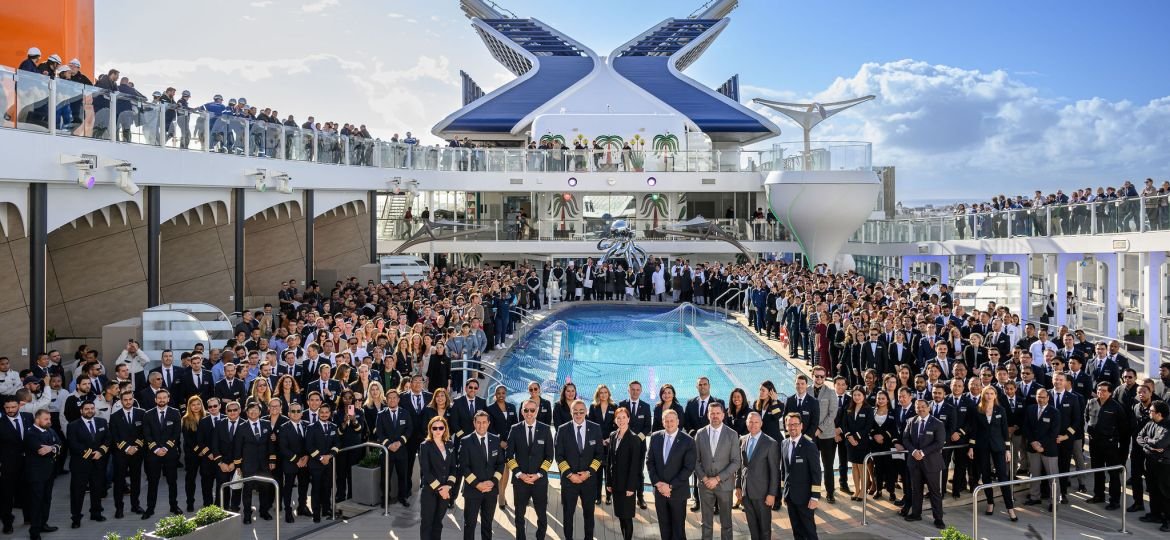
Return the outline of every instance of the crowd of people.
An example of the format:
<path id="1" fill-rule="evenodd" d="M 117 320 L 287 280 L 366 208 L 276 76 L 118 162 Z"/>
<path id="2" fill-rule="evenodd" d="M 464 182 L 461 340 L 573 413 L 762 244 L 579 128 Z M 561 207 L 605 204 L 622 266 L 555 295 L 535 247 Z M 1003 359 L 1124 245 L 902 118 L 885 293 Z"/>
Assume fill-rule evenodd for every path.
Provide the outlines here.
<path id="1" fill-rule="evenodd" d="M 57 104 L 53 104 L 57 129 L 97 138 L 116 136 L 118 141 L 129 142 L 141 131 L 142 142 L 188 148 L 193 140 L 213 151 L 288 159 L 308 159 L 300 156 L 316 156 L 317 161 L 340 164 L 345 154 L 345 144 L 349 144 L 349 164 L 370 165 L 374 164 L 375 139 L 363 123 L 317 122 L 312 115 L 302 124 L 291 114 L 283 117 L 277 109 L 249 105 L 246 97 L 225 99 L 219 93 L 202 105 L 192 102 L 192 93 L 186 89 L 180 93 L 172 87 L 154 91 L 149 97 L 139 91 L 129 77 L 114 69 L 99 75 L 95 81 L 84 74 L 80 61 L 75 58 L 64 64 L 60 55 L 52 54 L 43 60 L 39 48 L 31 47 L 17 69 L 43 75 L 51 79 L 97 87 L 110 93 L 94 94 L 90 104 L 79 93 L 59 91 Z M 44 95 L 21 106 L 21 121 L 48 128 L 48 104 Z M 298 128 L 319 136 L 293 140 L 284 128 Z M 418 140 L 408 131 L 401 141 L 396 133 L 389 142 L 417 146 Z M 110 108 L 115 113 L 112 126 Z M 396 157 L 405 163 L 405 155 Z M 282 132 L 286 137 L 282 147 Z"/>
<path id="2" fill-rule="evenodd" d="M 408 507 L 417 492 L 423 538 L 439 538 L 446 513 L 462 498 L 464 531 L 487 530 L 511 488 L 517 536 L 526 538 L 527 506 L 535 508 L 536 538 L 546 537 L 550 475 L 559 475 L 565 537 L 574 538 L 573 515 L 582 512 L 585 538 L 593 537 L 595 508 L 609 509 L 631 539 L 635 508 L 647 508 L 644 484 L 650 486 L 662 538 L 684 538 L 686 507 L 701 514 L 703 537 L 731 536 L 731 519 L 742 511 L 754 538 L 770 538 L 773 512 L 785 506 L 794 538 L 817 538 L 814 513 L 821 501 L 834 505 L 837 495 L 893 499 L 909 522 L 920 519 L 928 495 L 935 526 L 944 527 L 942 498 L 1008 478 L 1125 464 L 1134 496 L 1126 510 L 1145 513 L 1140 519 L 1170 531 L 1169 363 L 1155 379 L 1134 372 L 1118 343 L 1090 343 L 1079 330 L 1037 328 L 1002 305 L 969 312 L 954 304 L 945 283 L 866 282 L 861 276 L 779 262 L 694 264 L 653 258 L 637 273 L 611 262 L 433 269 L 425 280 L 359 284 L 355 278 L 337 282 L 326 294 L 318 283 L 285 282 L 276 304 L 243 315 L 227 348 L 163 353 L 151 359 L 131 340 L 107 374 L 95 351 L 82 348 L 70 362 L 53 350 L 19 373 L 0 357 L 0 385 L 7 421 L 0 424 L 0 518 L 11 533 L 14 507 L 22 508 L 34 539 L 49 531 L 47 507 L 55 479 L 68 466 L 72 526 L 80 526 L 86 493 L 90 520 L 105 521 L 104 502 L 112 500 L 116 517 L 154 515 L 162 482 L 168 485 L 166 508 L 176 514 L 214 503 L 259 519 L 332 518 L 335 503 L 353 493 L 352 470 L 365 451 L 345 449 L 366 441 L 384 446 L 390 456 L 394 502 Z M 550 401 L 539 380 L 528 384 L 526 396 L 513 396 L 507 387 L 484 388 L 476 370 L 485 353 L 504 344 L 526 310 L 568 300 L 634 300 L 709 303 L 726 295 L 764 338 L 788 340 L 789 357 L 810 363 L 810 375 L 797 376 L 791 396 L 777 392 L 788 381 L 761 380 L 754 400 L 740 387 L 724 399 L 711 394 L 709 380 L 699 378 L 688 400 L 671 384 L 659 384 L 652 396 L 635 380 L 580 391 L 567 381 Z M 1066 478 L 1055 493 L 1034 482 L 1023 505 L 1066 505 L 1071 489 L 1092 489 L 1091 502 L 1116 510 L 1127 503 L 1117 473 Z M 220 502 L 218 485 L 250 475 L 270 476 L 281 485 L 276 491 L 249 483 Z M 999 493 L 1008 519 L 1017 520 L 1013 492 Z M 986 513 L 995 513 L 995 494 L 987 490 Z M 180 468 L 185 478 L 185 494 L 176 489 Z M 271 515 L 277 495 L 285 516 Z M 869 453 L 898 452 L 867 460 Z"/>
<path id="3" fill-rule="evenodd" d="M 1037 189 L 1031 197 L 1023 195 L 1009 197 L 1001 194 L 986 202 L 959 203 L 953 209 L 956 230 L 959 238 L 981 238 L 1014 236 L 1089 234 L 1101 234 L 1170 229 L 1170 181 L 1163 181 L 1160 185 L 1148 177 L 1140 190 L 1130 181 L 1125 181 L 1118 187 L 1086 187 L 1067 194 L 1062 190 L 1046 194 Z"/>

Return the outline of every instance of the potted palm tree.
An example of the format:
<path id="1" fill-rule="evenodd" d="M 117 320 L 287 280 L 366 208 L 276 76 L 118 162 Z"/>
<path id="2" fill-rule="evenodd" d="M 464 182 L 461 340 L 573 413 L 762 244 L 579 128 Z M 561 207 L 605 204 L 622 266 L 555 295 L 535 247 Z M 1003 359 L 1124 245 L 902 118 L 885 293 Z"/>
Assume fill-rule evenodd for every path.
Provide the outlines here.
<path id="1" fill-rule="evenodd" d="M 187 518 L 181 515 L 164 517 L 157 522 L 154 531 L 144 533 L 140 536 L 130 537 L 126 539 L 157 540 L 179 538 L 186 540 L 222 540 L 226 538 L 239 538 L 241 534 L 241 522 L 239 514 L 229 512 L 215 505 L 211 505 L 201 509 L 192 518 Z M 106 540 L 117 540 L 121 538 L 107 534 Z"/>
<path id="2" fill-rule="evenodd" d="M 382 504 L 383 486 L 384 475 L 383 470 L 384 459 L 380 452 L 368 451 L 352 470 L 353 494 L 352 501 L 367 506 L 378 506 Z"/>

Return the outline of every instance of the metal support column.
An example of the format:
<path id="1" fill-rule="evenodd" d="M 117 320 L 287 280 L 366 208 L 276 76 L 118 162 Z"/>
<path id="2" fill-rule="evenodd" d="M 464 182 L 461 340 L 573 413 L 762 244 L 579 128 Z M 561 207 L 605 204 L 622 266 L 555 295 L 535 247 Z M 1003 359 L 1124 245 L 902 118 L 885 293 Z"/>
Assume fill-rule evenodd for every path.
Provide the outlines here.
<path id="1" fill-rule="evenodd" d="M 942 255 L 936 257 L 937 263 L 939 266 L 939 284 L 946 284 L 950 285 L 950 255 Z"/>
<path id="2" fill-rule="evenodd" d="M 1122 257 L 1117 253 L 1094 254 L 1094 259 L 1104 265 L 1098 266 L 1097 281 L 1098 289 L 1102 291 L 1101 298 L 1104 307 L 1100 330 L 1104 334 L 1112 338 L 1118 335 L 1118 321 L 1120 290 L 1120 284 L 1119 275 L 1122 264 Z"/>
<path id="3" fill-rule="evenodd" d="M 147 285 L 147 307 L 154 307 L 161 304 L 160 256 L 161 242 L 160 238 L 161 218 L 161 188 L 157 186 L 146 186 L 145 191 L 147 222 L 147 267 L 146 271 Z"/>
<path id="4" fill-rule="evenodd" d="M 1055 316 L 1057 325 L 1069 324 L 1067 310 L 1068 306 L 1067 297 L 1068 288 L 1067 281 L 1067 269 L 1068 265 L 1082 258 L 1079 254 L 1058 254 L 1055 256 L 1056 262 L 1055 277 L 1052 287 L 1052 293 L 1055 294 L 1056 311 Z"/>
<path id="5" fill-rule="evenodd" d="M 245 251 L 245 237 L 244 230 L 246 218 L 245 201 L 245 188 L 233 188 L 234 252 L 234 312 L 243 312 L 245 308 L 244 301 Z"/>
<path id="6" fill-rule="evenodd" d="M 45 351 L 46 321 L 47 220 L 48 202 L 47 183 L 31 183 L 29 187 L 28 219 L 29 223 L 29 325 L 29 359 L 35 359 L 38 354 Z"/>
<path id="7" fill-rule="evenodd" d="M 369 190 L 367 197 L 367 209 L 369 225 L 368 241 L 369 243 L 369 263 L 374 264 L 378 263 L 377 232 L 377 214 L 376 210 L 377 196 L 377 191 Z"/>
<path id="8" fill-rule="evenodd" d="M 314 259 L 315 250 L 314 225 L 315 217 L 314 190 L 305 190 L 304 193 L 305 200 L 304 209 L 305 233 L 304 237 L 305 245 L 304 253 L 305 263 L 305 281 L 306 285 L 314 279 L 315 270 Z"/>
<path id="9" fill-rule="evenodd" d="M 1152 252 L 1145 254 L 1145 264 L 1142 270 L 1143 308 L 1142 312 L 1145 335 L 1145 375 L 1155 378 L 1159 377 L 1159 367 L 1161 362 L 1165 360 L 1158 349 L 1162 344 L 1160 312 L 1162 313 L 1163 284 L 1162 267 L 1167 258 L 1165 252 Z"/>

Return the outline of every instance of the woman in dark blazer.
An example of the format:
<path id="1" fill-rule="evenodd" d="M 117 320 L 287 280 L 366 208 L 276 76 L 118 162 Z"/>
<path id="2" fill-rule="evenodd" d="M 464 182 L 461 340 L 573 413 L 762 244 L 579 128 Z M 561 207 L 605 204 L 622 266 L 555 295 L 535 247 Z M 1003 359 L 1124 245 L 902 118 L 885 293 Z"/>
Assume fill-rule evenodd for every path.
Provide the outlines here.
<path id="1" fill-rule="evenodd" d="M 612 497 L 614 501 L 613 511 L 619 522 L 623 538 L 629 540 L 633 538 L 633 519 L 638 492 L 643 489 L 643 468 L 645 460 L 645 448 L 640 438 L 629 429 L 630 411 L 623 407 L 615 409 L 614 419 L 616 430 L 607 439 L 608 446 L 611 450 L 606 464 L 607 498 Z"/>
<path id="2" fill-rule="evenodd" d="M 444 516 L 456 494 L 455 481 L 457 467 L 455 450 L 448 444 L 450 440 L 448 422 L 441 417 L 436 416 L 427 421 L 426 438 L 420 445 L 419 454 L 421 515 L 420 538 L 424 540 L 438 540 L 441 536 Z"/>
<path id="3" fill-rule="evenodd" d="M 614 421 L 616 405 L 612 399 L 610 390 L 603 383 L 596 388 L 593 398 L 593 404 L 589 407 L 587 419 L 597 424 L 601 427 L 604 448 L 603 463 L 609 452 L 608 440 L 616 428 Z M 598 478 L 595 504 L 600 505 L 604 482 L 605 478 Z M 606 504 L 612 504 L 612 497 L 606 496 Z M 603 474 L 606 468 L 600 469 Z"/>
<path id="4" fill-rule="evenodd" d="M 778 400 L 776 388 L 769 379 L 760 384 L 759 397 L 751 408 L 760 413 L 762 420 L 762 432 L 778 441 L 783 441 L 785 436 L 783 423 L 784 403 Z"/>
<path id="5" fill-rule="evenodd" d="M 658 431 L 664 429 L 662 422 L 662 415 L 665 410 L 675 410 L 679 418 L 683 418 L 684 412 L 684 408 L 677 400 L 677 395 L 674 387 L 670 384 L 663 384 L 658 391 L 659 399 L 653 410 L 652 431 Z"/>
<path id="6" fill-rule="evenodd" d="M 968 439 L 968 457 L 974 461 L 982 484 L 1008 480 L 1011 473 L 1006 465 L 1009 452 L 1007 447 L 1009 418 L 1003 407 L 998 404 L 998 393 L 994 387 L 983 387 L 978 407 L 969 419 L 970 433 Z M 1018 520 L 1014 510 L 1013 494 L 1010 486 L 1002 486 L 1001 491 L 1009 517 L 1013 522 Z M 986 489 L 987 508 L 984 515 L 992 515 L 994 511 L 994 490 Z"/>
<path id="7" fill-rule="evenodd" d="M 842 417 L 841 430 L 846 444 L 848 461 L 852 464 L 852 475 L 856 489 L 851 499 L 855 501 L 861 501 L 861 489 L 869 489 L 870 486 L 863 486 L 861 479 L 862 473 L 862 465 L 869 450 L 873 428 L 873 409 L 868 405 L 866 392 L 860 387 L 855 387 L 851 393 L 850 401 Z M 874 480 L 870 476 L 869 481 L 872 487 Z"/>
<path id="8" fill-rule="evenodd" d="M 568 382 L 562 386 L 558 402 L 554 405 L 553 414 L 553 428 L 555 429 L 564 424 L 572 420 L 571 410 L 571 406 L 574 400 L 578 399 L 577 389 L 575 384 Z"/>
<path id="9" fill-rule="evenodd" d="M 879 390 L 876 395 L 873 413 L 873 426 L 870 432 L 870 438 L 871 442 L 869 452 L 883 452 L 893 449 L 893 442 L 897 437 L 897 419 L 894 413 L 890 399 L 890 394 L 885 390 Z M 869 471 L 870 477 L 877 480 L 869 494 L 876 500 L 881 500 L 881 491 L 884 487 L 890 495 L 891 500 L 896 500 L 894 489 L 898 471 L 902 466 L 903 461 L 895 463 L 892 456 L 882 456 L 874 458 L 872 462 L 874 470 Z"/>
<path id="10" fill-rule="evenodd" d="M 489 432 L 499 437 L 502 451 L 507 449 L 508 438 L 511 427 L 519 421 L 515 404 L 507 402 L 507 387 L 498 384 L 493 392 L 494 401 L 487 406 L 486 410 L 490 418 Z M 506 465 L 499 486 L 499 496 L 498 503 L 501 510 L 505 508 L 507 487 L 509 479 L 512 475 L 511 468 Z"/>
<path id="11" fill-rule="evenodd" d="M 727 417 L 724 422 L 729 425 L 740 435 L 747 433 L 746 421 L 748 413 L 751 411 L 751 406 L 746 397 L 746 392 L 740 388 L 734 388 L 731 393 L 728 400 Z"/>

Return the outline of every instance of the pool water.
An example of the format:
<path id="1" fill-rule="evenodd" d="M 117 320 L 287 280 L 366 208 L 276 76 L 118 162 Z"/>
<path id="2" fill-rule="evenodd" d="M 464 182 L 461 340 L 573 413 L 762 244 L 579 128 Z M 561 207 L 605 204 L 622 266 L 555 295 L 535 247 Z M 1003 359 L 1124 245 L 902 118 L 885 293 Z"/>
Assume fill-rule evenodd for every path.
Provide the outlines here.
<path id="1" fill-rule="evenodd" d="M 792 394 L 797 371 L 735 321 L 727 321 L 723 315 L 689 306 L 593 305 L 567 307 L 536 326 L 500 363 L 506 386 L 523 398 L 528 381 L 539 381 L 547 397 L 554 399 L 561 385 L 569 381 L 575 383 L 582 398 L 590 401 L 598 384 L 608 385 L 616 401 L 626 398 L 628 381 L 639 380 L 644 386 L 643 399 L 651 403 L 657 400 L 658 388 L 669 382 L 675 387 L 682 402 L 696 395 L 695 384 L 699 376 L 709 377 L 712 395 L 727 400 L 733 388 L 744 388 L 749 400 L 755 400 L 761 381 L 772 380 L 780 393 Z"/>

